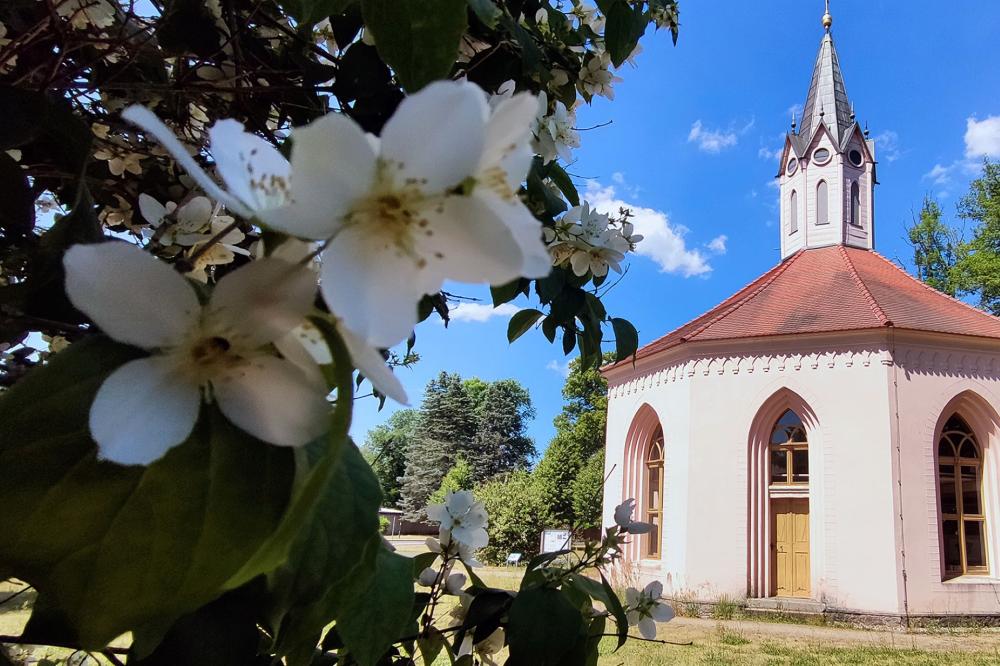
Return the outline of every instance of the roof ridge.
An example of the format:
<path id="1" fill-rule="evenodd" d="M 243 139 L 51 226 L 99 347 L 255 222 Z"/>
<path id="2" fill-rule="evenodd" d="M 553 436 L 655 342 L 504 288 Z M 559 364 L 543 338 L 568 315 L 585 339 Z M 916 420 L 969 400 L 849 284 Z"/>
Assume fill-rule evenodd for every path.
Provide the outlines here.
<path id="1" fill-rule="evenodd" d="M 680 340 L 685 341 L 703 332 L 713 325 L 731 314 L 757 296 L 767 287 L 771 284 L 793 263 L 801 256 L 804 250 L 799 250 L 785 261 L 779 264 L 773 272 L 770 277 L 765 280 L 755 289 L 749 294 L 735 303 L 729 308 L 700 327 L 694 330 L 687 335 L 682 336 Z"/>
<path id="2" fill-rule="evenodd" d="M 912 275 L 902 267 L 897 265 L 886 257 L 874 250 L 869 250 L 872 254 L 880 259 L 894 269 L 898 271 L 924 289 L 943 297 L 977 314 L 988 318 L 995 321 L 1000 320 L 999 317 L 967 303 L 955 297 L 933 287 L 916 277 Z"/>
<path id="3" fill-rule="evenodd" d="M 893 324 L 881 307 L 862 279 L 849 255 L 845 246 L 839 246 L 840 252 L 845 261 L 854 280 L 861 289 L 873 312 L 883 326 L 892 326 Z"/>

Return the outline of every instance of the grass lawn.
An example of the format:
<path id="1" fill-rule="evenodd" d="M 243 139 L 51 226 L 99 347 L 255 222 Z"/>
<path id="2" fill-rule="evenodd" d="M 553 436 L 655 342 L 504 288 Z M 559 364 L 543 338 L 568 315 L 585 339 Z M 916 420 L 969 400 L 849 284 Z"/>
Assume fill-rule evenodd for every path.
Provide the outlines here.
<path id="1" fill-rule="evenodd" d="M 670 645 L 632 641 L 614 653 L 615 640 L 609 637 L 602 644 L 600 666 L 773 665 L 806 666 L 846 665 L 859 666 L 901 664 L 908 666 L 1000 666 L 1000 632 L 986 629 L 929 632 L 867 631 L 834 627 L 746 620 L 720 620 L 682 617 L 660 627 L 659 639 L 691 645 Z M 0 606 L 0 634 L 17 635 L 27 618 L 34 595 L 30 592 Z M 477 572 L 489 586 L 514 590 L 523 575 L 523 568 L 485 567 Z M 14 651 L 15 660 L 50 658 L 52 664 L 64 663 L 71 651 L 40 647 Z M 410 541 L 398 549 L 405 555 L 424 551 L 422 544 Z M 19 589 L 20 585 L 0 582 L 0 601 Z M 96 654 L 87 665 L 110 664 Z"/>

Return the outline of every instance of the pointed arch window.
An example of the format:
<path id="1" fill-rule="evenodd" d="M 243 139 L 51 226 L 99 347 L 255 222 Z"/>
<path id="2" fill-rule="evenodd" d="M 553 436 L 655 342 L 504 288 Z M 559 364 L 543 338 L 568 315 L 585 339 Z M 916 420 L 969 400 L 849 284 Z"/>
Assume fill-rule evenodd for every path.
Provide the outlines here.
<path id="1" fill-rule="evenodd" d="M 789 233 L 796 233 L 798 230 L 798 209 L 797 192 L 793 189 L 790 196 L 790 229 Z"/>
<path id="2" fill-rule="evenodd" d="M 861 225 L 860 207 L 860 190 L 858 182 L 856 181 L 852 183 L 850 199 L 850 221 L 852 225 L 859 226 Z"/>
<path id="3" fill-rule="evenodd" d="M 778 420 L 773 428 L 770 443 L 770 485 L 804 485 L 809 483 L 808 443 L 805 428 L 799 416 L 793 410 L 787 410 Z"/>
<path id="4" fill-rule="evenodd" d="M 828 186 L 826 180 L 820 180 L 816 189 L 816 207 L 817 215 L 816 222 L 818 225 L 829 224 L 829 217 Z"/>
<path id="5" fill-rule="evenodd" d="M 983 504 L 982 479 L 982 459 L 981 450 L 972 430 L 960 416 L 956 414 L 950 417 L 944 426 L 938 445 L 938 481 L 940 497 L 943 540 L 944 579 L 969 574 L 988 574 L 986 542 L 986 522 Z"/>
<path id="6" fill-rule="evenodd" d="M 645 459 L 645 473 L 644 496 L 645 522 L 652 524 L 652 529 L 645 537 L 644 556 L 649 559 L 659 559 L 661 554 L 662 528 L 663 486 L 664 460 L 664 441 L 662 427 L 658 426 L 649 445 Z"/>

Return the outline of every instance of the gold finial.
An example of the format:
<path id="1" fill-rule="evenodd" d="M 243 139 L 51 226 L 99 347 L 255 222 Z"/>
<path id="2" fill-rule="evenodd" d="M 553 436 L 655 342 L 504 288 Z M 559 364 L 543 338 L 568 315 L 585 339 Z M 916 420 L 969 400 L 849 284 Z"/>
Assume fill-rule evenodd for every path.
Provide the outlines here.
<path id="1" fill-rule="evenodd" d="M 829 32 L 833 21 L 832 16 L 830 13 L 829 4 L 829 0 L 825 0 L 825 12 L 822 18 L 822 24 L 825 30 Z"/>

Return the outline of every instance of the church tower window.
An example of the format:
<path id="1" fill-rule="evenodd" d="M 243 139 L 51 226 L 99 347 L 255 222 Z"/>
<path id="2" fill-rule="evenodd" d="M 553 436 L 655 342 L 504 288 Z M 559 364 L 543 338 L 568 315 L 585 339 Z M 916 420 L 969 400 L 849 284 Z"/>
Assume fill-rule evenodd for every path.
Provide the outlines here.
<path id="1" fill-rule="evenodd" d="M 967 574 L 988 574 L 986 546 L 986 521 L 984 513 L 982 486 L 982 458 L 980 448 L 971 429 L 961 417 L 955 414 L 945 424 L 938 444 L 938 480 L 942 521 L 944 578 L 951 578 Z"/>
<path id="2" fill-rule="evenodd" d="M 652 525 L 652 529 L 646 536 L 645 557 L 649 559 L 659 559 L 661 554 L 662 529 L 663 483 L 664 461 L 664 441 L 662 427 L 657 427 L 649 446 L 645 459 L 645 472 L 644 497 L 645 521 Z"/>
<path id="3" fill-rule="evenodd" d="M 850 200 L 850 221 L 852 225 L 859 226 L 861 225 L 860 211 L 860 189 L 857 181 L 852 182 Z"/>
<path id="4" fill-rule="evenodd" d="M 794 233 L 798 231 L 798 209 L 797 192 L 793 190 L 790 196 L 790 228 L 789 233 Z"/>
<path id="5" fill-rule="evenodd" d="M 826 180 L 821 180 L 818 184 L 816 190 L 816 212 L 817 210 L 816 224 L 821 225 L 829 223 L 828 204 L 828 188 Z"/>

